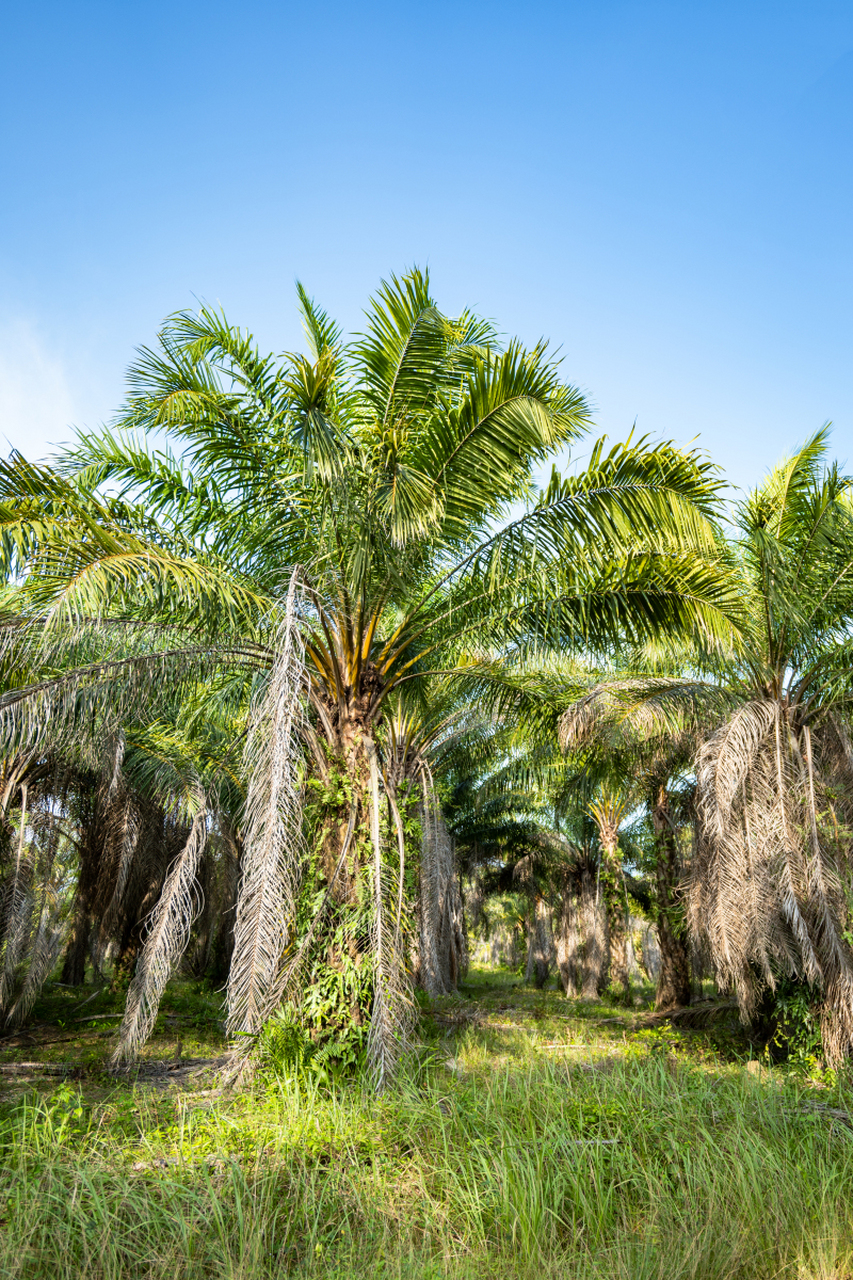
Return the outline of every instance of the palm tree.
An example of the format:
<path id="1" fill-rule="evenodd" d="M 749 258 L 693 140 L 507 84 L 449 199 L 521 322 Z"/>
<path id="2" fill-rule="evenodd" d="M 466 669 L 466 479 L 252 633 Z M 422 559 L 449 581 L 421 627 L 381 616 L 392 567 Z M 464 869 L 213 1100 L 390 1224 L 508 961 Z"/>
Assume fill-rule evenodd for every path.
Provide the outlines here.
<path id="1" fill-rule="evenodd" d="M 608 718 L 624 732 L 671 743 L 671 750 L 693 738 L 697 838 L 689 875 L 689 919 L 694 936 L 708 945 L 720 982 L 736 992 L 744 1018 L 753 1016 L 762 993 L 787 975 L 806 982 L 821 993 L 823 1043 L 829 1062 L 836 1063 L 853 1048 L 853 952 L 849 944 L 851 876 L 849 833 L 853 819 L 853 756 L 850 745 L 853 674 L 850 618 L 853 611 L 853 481 L 828 462 L 826 428 L 770 473 L 766 482 L 734 507 L 730 558 L 745 606 L 741 644 L 727 660 L 695 654 L 684 675 L 637 676 L 606 682 L 590 695 L 581 717 Z M 675 842 L 665 780 L 651 801 L 656 830 L 672 862 Z"/>
<path id="2" fill-rule="evenodd" d="M 618 982 L 627 987 L 627 964 L 624 885 L 616 838 L 618 822 L 630 808 L 643 809 L 653 837 L 651 862 L 655 888 L 654 912 L 661 958 L 655 1001 L 656 1009 L 663 1011 L 690 1003 L 692 985 L 688 936 L 681 891 L 684 872 L 682 833 L 692 820 L 692 787 L 686 784 L 691 800 L 685 803 L 685 772 L 689 770 L 699 741 L 695 732 L 663 730 L 658 722 L 643 715 L 643 705 L 635 700 L 649 679 L 638 674 L 650 655 L 634 654 L 634 674 L 597 672 L 586 690 L 568 704 L 560 719 L 559 730 L 562 749 L 581 755 L 588 776 L 599 779 L 606 801 L 595 806 L 603 855 L 605 893 L 611 942 L 611 967 L 616 956 Z"/>
<path id="3" fill-rule="evenodd" d="M 619 829 L 629 807 L 625 795 L 605 783 L 589 805 L 589 811 L 597 826 L 600 849 L 600 878 L 607 919 L 609 954 L 609 981 L 623 994 L 630 992 L 630 979 L 628 966 L 627 937 L 628 924 L 626 895 L 621 854 L 619 848 Z"/>
<path id="4" fill-rule="evenodd" d="M 744 1012 L 751 1012 L 759 990 L 782 973 L 794 973 L 823 989 L 822 1038 L 829 1061 L 836 1062 L 853 1047 L 853 952 L 849 944 L 851 865 L 846 830 L 853 819 L 853 768 L 848 727 L 853 700 L 853 673 L 850 619 L 853 612 L 853 480 L 826 463 L 827 433 L 820 432 L 737 507 L 734 546 L 751 617 L 742 660 L 726 673 L 732 708 L 699 753 L 696 772 L 700 839 L 692 870 L 691 920 L 697 933 L 707 937 L 718 972 L 734 986 Z"/>
<path id="5" fill-rule="evenodd" d="M 7 628 L 8 651 L 56 674 L 8 693 L 2 704 L 9 741 L 43 740 L 48 717 L 54 739 L 131 720 L 166 682 L 186 688 L 211 680 L 246 708 L 244 850 L 228 995 L 230 1030 L 255 1033 L 285 991 L 302 877 L 312 864 L 330 910 L 351 910 L 356 949 L 372 955 L 371 1046 L 380 1079 L 399 1044 L 389 994 L 400 972 L 400 864 L 388 851 L 404 845 L 400 808 L 387 772 L 383 716 L 407 684 L 425 696 L 438 673 L 462 673 L 472 651 L 499 653 L 532 645 L 604 645 L 615 635 L 639 638 L 671 627 L 713 638 L 728 633 L 727 599 L 712 560 L 716 480 L 709 464 L 666 445 L 596 446 L 587 470 L 532 493 L 532 467 L 585 429 L 590 418 L 582 395 L 563 383 L 543 344 L 527 352 L 515 341 L 502 348 L 490 326 L 466 313 L 452 321 L 436 310 L 425 275 L 415 271 L 380 287 L 359 340 L 345 345 L 338 327 L 299 289 L 310 355 L 261 356 L 251 338 L 211 311 L 174 316 L 130 371 L 130 399 L 115 428 L 82 436 L 57 471 L 12 458 L 1 470 L 0 494 L 7 572 L 25 580 L 23 615 Z M 308 773 L 318 777 L 326 797 L 310 859 L 303 847 L 301 790 Z M 186 901 L 199 862 L 193 842 L 172 887 L 176 902 Z"/>

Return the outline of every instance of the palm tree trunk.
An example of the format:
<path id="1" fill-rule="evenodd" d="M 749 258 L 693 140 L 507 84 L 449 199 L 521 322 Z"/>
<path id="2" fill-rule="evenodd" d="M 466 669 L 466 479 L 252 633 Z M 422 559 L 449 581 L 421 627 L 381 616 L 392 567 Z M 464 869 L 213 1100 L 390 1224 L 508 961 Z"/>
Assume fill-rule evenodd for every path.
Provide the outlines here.
<path id="1" fill-rule="evenodd" d="M 580 936 L 578 916 L 578 904 L 576 895 L 567 887 L 562 897 L 555 935 L 556 959 L 562 988 L 566 996 L 572 998 L 577 996 L 582 982 L 582 968 L 580 952 Z"/>
<path id="2" fill-rule="evenodd" d="M 669 798 L 662 784 L 655 793 L 651 807 L 656 849 L 655 871 L 658 905 L 657 923 L 661 962 L 655 1005 L 656 1009 L 663 1010 L 689 1004 L 691 997 L 691 980 L 689 942 L 686 926 L 677 896 L 680 877 L 677 837 L 669 812 Z"/>
<path id="3" fill-rule="evenodd" d="M 322 875 L 335 903 L 345 906 L 356 906 L 358 902 L 360 874 L 369 863 L 369 843 L 363 834 L 370 830 L 371 810 L 368 761 L 360 735 L 347 742 L 347 750 L 338 757 L 336 764 L 345 779 L 344 788 L 356 806 L 355 831 L 357 837 L 350 842 L 348 853 L 342 864 L 341 855 L 346 843 L 351 813 L 350 799 L 328 810 L 322 821 L 322 837 L 320 845 L 320 860 Z"/>
<path id="4" fill-rule="evenodd" d="M 212 956 L 211 975 L 215 981 L 226 981 L 234 947 L 234 929 L 242 847 L 240 836 L 229 825 L 223 830 L 222 851 L 222 870 L 221 911 Z"/>
<path id="5" fill-rule="evenodd" d="M 587 1000 L 596 1000 L 605 983 L 606 950 L 604 932 L 605 918 L 599 904 L 595 873 L 592 866 L 588 863 L 583 870 L 581 878 L 581 911 L 583 935 L 583 964 L 582 999 Z"/>
<path id="6" fill-rule="evenodd" d="M 137 852 L 124 893 L 116 911 L 115 936 L 118 946 L 118 953 L 115 963 L 115 978 L 132 978 L 148 915 L 158 901 L 169 865 L 177 850 L 162 808 L 152 805 L 143 809 Z"/>
<path id="7" fill-rule="evenodd" d="M 418 907 L 418 983 L 431 995 L 447 994 L 455 990 L 459 979 L 467 969 L 467 948 L 464 934 L 463 907 L 457 875 L 454 841 L 447 829 L 436 797 L 430 793 L 424 803 L 422 825 L 423 837 L 420 866 L 420 887 Z"/>
<path id="8" fill-rule="evenodd" d="M 533 981 L 538 990 L 544 988 L 549 976 L 554 948 L 552 925 L 552 909 L 542 896 L 537 894 L 534 901 L 528 933 L 528 956 L 525 977 L 526 981 Z"/>
<path id="9" fill-rule="evenodd" d="M 617 833 L 611 829 L 601 831 L 601 869 L 600 876 L 602 896 L 606 913 L 609 948 L 609 979 L 611 984 L 624 994 L 630 991 L 630 980 L 628 964 L 625 892 Z"/>
<path id="10" fill-rule="evenodd" d="M 63 962 L 61 981 L 68 986 L 78 986 L 84 982 L 92 923 L 92 912 L 97 889 L 105 836 L 100 808 L 94 782 L 88 779 L 89 787 L 80 797 L 81 820 L 78 879 L 74 897 L 73 920 Z"/>

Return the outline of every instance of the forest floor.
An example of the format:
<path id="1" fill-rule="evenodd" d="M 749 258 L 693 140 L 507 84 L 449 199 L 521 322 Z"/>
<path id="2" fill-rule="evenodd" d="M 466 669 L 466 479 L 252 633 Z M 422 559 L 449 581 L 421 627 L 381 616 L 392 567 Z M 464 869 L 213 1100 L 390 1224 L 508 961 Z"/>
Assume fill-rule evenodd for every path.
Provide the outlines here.
<path id="1" fill-rule="evenodd" d="M 88 1280 L 276 1277 L 517 1278 L 760 1280 L 853 1280 L 853 1085 L 848 1077 L 809 1079 L 803 1069 L 764 1066 L 745 1042 L 734 1015 L 700 1027 L 655 1020 L 643 991 L 640 1008 L 567 1000 L 553 987 L 538 992 L 507 971 L 472 971 L 456 996 L 430 1002 L 421 1011 L 421 1044 L 396 1085 L 377 1099 L 362 1082 L 339 1083 L 269 1065 L 242 1089 L 222 1092 L 216 1070 L 224 1052 L 220 995 L 188 980 L 170 985 L 138 1072 L 118 1079 L 107 1070 L 123 1001 L 105 986 L 49 987 L 23 1032 L 0 1039 L 0 1275 L 11 1278 L 87 1276 Z"/>

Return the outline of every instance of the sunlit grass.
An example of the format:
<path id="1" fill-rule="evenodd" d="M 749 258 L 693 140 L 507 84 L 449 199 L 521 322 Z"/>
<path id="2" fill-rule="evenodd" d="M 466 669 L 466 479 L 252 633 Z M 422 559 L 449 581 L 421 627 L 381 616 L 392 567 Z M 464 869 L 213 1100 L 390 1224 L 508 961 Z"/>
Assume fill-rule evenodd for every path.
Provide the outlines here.
<path id="1" fill-rule="evenodd" d="M 397 1088 L 378 1099 L 356 1084 L 331 1090 L 307 1078 L 271 1073 L 238 1096 L 123 1088 L 93 1094 L 85 1083 L 22 1096 L 4 1107 L 0 1121 L 3 1224 L 0 1272 L 9 1277 L 273 1277 L 650 1277 L 843 1279 L 853 1275 L 853 1130 L 819 1103 L 842 1111 L 852 1103 L 845 1084 L 818 1091 L 780 1071 L 759 1080 L 701 1036 L 651 1028 L 631 1031 L 632 1011 L 566 1002 L 556 991 L 536 992 L 503 975 L 474 975 L 458 996 L 436 1003 L 437 1017 L 425 1018 L 425 1048 Z"/>

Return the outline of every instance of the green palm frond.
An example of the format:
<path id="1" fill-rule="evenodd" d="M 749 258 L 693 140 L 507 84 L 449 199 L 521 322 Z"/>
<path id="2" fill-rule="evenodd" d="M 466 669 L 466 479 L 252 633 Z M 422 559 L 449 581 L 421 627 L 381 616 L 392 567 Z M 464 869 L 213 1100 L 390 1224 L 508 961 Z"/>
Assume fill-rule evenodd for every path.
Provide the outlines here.
<path id="1" fill-rule="evenodd" d="M 310 296 L 302 284 L 297 281 L 296 287 L 298 304 L 311 355 L 316 362 L 327 353 L 337 351 L 341 345 L 342 333 L 340 328 Z"/>

